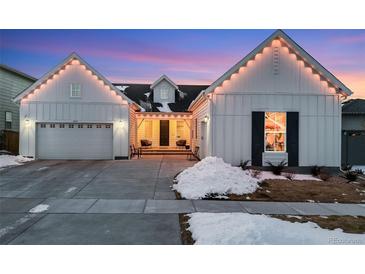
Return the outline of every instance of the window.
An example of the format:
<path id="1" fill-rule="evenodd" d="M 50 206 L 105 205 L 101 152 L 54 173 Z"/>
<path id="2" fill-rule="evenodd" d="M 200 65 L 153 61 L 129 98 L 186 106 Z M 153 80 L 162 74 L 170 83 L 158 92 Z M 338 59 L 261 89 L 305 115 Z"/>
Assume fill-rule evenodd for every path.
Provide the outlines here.
<path id="1" fill-rule="evenodd" d="M 102 128 L 102 127 L 99 123 L 98 125 L 97 123 L 96 128 Z"/>
<path id="2" fill-rule="evenodd" d="M 63 124 L 59 124 L 59 128 L 65 128 L 65 125 Z"/>
<path id="3" fill-rule="evenodd" d="M 184 136 L 184 121 L 177 121 L 177 138 L 183 138 Z"/>
<path id="4" fill-rule="evenodd" d="M 109 124 L 104 127 L 106 128 L 111 128 L 111 125 Z"/>
<path id="5" fill-rule="evenodd" d="M 163 100 L 165 100 L 169 98 L 168 89 L 166 88 L 162 88 L 160 92 L 160 98 Z"/>
<path id="6" fill-rule="evenodd" d="M 46 124 L 43 124 L 43 123 L 39 126 L 42 128 L 46 128 Z"/>
<path id="7" fill-rule="evenodd" d="M 265 115 L 265 152 L 286 152 L 286 112 L 266 112 Z"/>
<path id="8" fill-rule="evenodd" d="M 55 124 L 50 124 L 50 128 L 55 128 Z"/>
<path id="9" fill-rule="evenodd" d="M 78 124 L 78 128 L 83 128 L 83 125 L 82 124 Z"/>
<path id="10" fill-rule="evenodd" d="M 153 129 L 152 130 L 153 126 L 152 120 L 146 120 L 145 123 L 145 138 L 148 139 L 152 139 Z"/>
<path id="11" fill-rule="evenodd" d="M 92 124 L 88 124 L 87 127 L 88 128 L 92 128 Z"/>
<path id="12" fill-rule="evenodd" d="M 70 97 L 77 98 L 81 97 L 81 84 L 77 83 L 72 83 L 70 86 Z"/>
<path id="13" fill-rule="evenodd" d="M 69 128 L 74 128 L 74 125 L 73 124 L 69 124 Z"/>
<path id="14" fill-rule="evenodd" d="M 5 129 L 11 129 L 12 127 L 12 112 L 10 112 L 6 111 L 5 114 Z"/>

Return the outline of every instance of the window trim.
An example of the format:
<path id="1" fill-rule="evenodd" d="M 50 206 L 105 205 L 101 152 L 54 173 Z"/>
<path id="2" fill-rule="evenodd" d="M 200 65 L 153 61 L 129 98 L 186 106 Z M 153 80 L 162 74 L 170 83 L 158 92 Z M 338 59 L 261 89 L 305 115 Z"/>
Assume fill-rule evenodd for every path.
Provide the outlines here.
<path id="1" fill-rule="evenodd" d="M 278 154 L 283 153 L 287 153 L 287 112 L 283 111 L 265 111 L 264 114 L 264 149 L 264 153 L 273 153 Z M 285 115 L 285 132 L 273 132 L 276 133 L 283 133 L 284 135 L 284 150 L 282 151 L 276 151 L 266 150 L 266 130 L 265 125 L 266 117 L 266 113 L 284 113 Z M 271 133 L 273 133 L 272 131 Z"/>
<path id="2" fill-rule="evenodd" d="M 70 98 L 74 98 L 78 99 L 76 98 L 81 98 L 82 96 L 82 85 L 79 83 L 70 83 Z M 79 92 L 79 96 L 73 96 L 73 85 L 78 85 L 80 89 Z"/>

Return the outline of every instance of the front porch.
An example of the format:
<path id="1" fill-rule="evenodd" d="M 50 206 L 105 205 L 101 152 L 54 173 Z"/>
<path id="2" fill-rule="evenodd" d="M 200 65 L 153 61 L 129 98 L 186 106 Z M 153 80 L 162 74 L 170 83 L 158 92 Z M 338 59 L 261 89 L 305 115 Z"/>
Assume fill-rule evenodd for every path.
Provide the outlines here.
<path id="1" fill-rule="evenodd" d="M 136 115 L 137 125 L 137 131 L 136 146 L 141 148 L 142 154 L 156 155 L 159 154 L 186 154 L 191 152 L 191 113 L 139 113 Z"/>

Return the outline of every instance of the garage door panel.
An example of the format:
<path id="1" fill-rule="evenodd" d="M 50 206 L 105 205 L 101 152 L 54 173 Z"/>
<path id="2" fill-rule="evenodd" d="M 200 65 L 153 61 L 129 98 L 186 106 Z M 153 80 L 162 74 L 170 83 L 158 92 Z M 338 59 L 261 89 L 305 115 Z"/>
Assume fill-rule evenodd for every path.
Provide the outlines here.
<path id="1" fill-rule="evenodd" d="M 37 158 L 42 159 L 112 159 L 113 153 L 113 144 L 112 140 L 113 136 L 113 130 L 111 125 L 102 124 L 98 125 L 82 124 L 37 124 Z"/>

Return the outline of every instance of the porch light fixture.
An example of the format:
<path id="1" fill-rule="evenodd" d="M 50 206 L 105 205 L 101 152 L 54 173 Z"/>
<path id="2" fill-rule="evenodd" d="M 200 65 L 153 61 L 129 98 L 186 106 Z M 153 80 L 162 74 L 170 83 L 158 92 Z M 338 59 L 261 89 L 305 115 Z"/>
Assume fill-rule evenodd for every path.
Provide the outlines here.
<path id="1" fill-rule="evenodd" d="M 30 121 L 28 117 L 26 115 L 25 118 L 25 126 L 28 127 L 30 126 Z"/>
<path id="2" fill-rule="evenodd" d="M 205 117 L 204 115 L 203 122 L 206 123 L 207 123 L 209 119 L 209 117 L 207 114 Z"/>
<path id="3" fill-rule="evenodd" d="M 124 128 L 124 121 L 122 120 L 119 121 L 119 126 L 120 128 Z"/>

